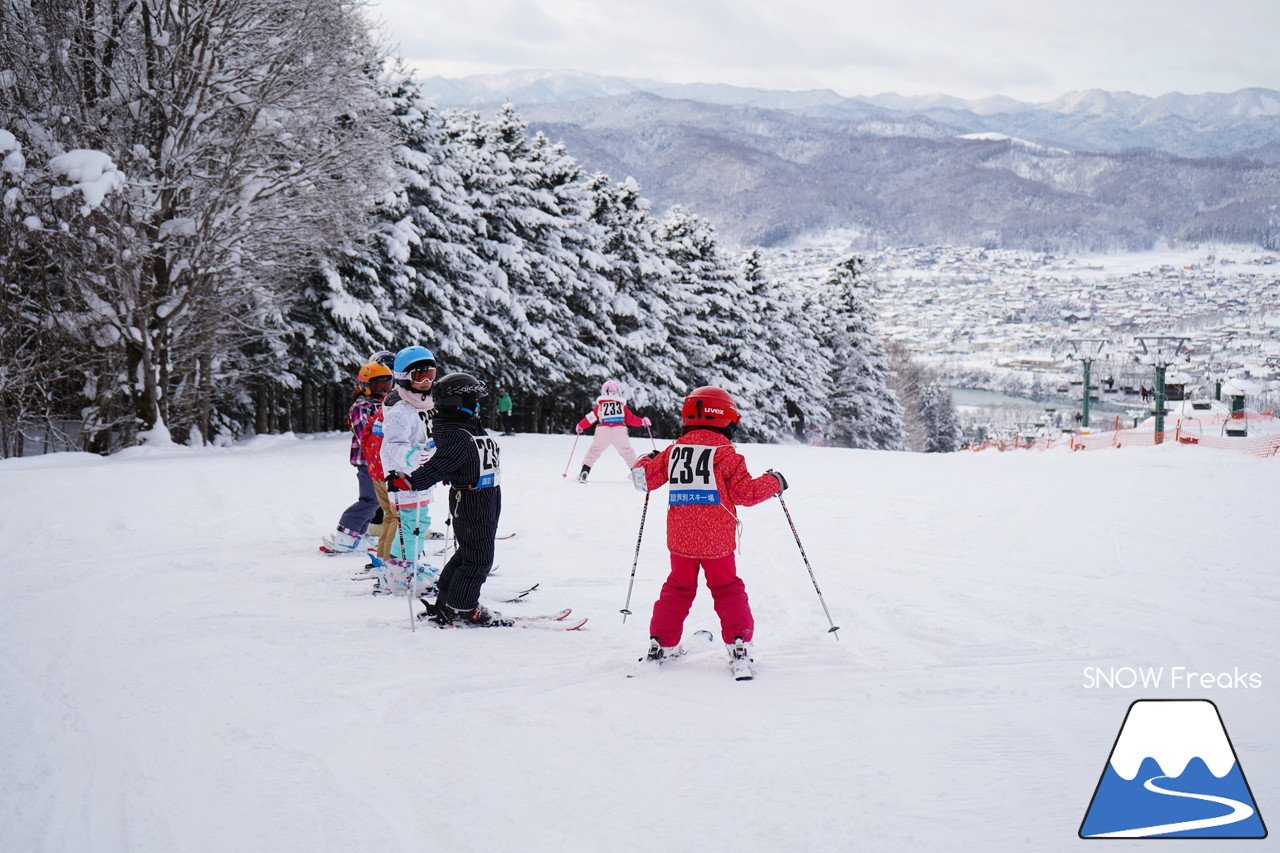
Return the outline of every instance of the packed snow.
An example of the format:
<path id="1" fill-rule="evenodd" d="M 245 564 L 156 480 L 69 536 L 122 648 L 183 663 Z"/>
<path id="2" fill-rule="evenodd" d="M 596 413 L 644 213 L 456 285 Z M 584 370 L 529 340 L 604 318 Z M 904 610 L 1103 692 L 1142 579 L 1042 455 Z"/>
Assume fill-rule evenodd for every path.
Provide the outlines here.
<path id="1" fill-rule="evenodd" d="M 604 851 L 1069 850 L 1130 703 L 1139 698 L 1200 698 L 1216 702 L 1264 819 L 1280 805 L 1280 741 L 1276 720 L 1280 460 L 1174 445 L 1075 454 L 1063 451 L 923 455 L 781 445 L 741 447 L 753 474 L 776 467 L 792 484 L 784 497 L 839 635 L 833 635 L 778 500 L 747 509 L 738 561 L 757 617 L 755 681 L 734 682 L 722 647 L 693 644 L 692 631 L 719 627 L 704 589 L 686 625 L 691 654 L 654 671 L 641 669 L 649 611 L 666 572 L 664 492 L 651 496 L 628 620 L 622 620 L 643 502 L 617 456 L 602 457 L 586 486 L 561 476 L 586 447 L 569 436 L 503 436 L 504 504 L 497 570 L 485 586 L 486 601 L 505 614 L 544 613 L 567 607 L 590 619 L 583 631 L 411 629 L 405 599 L 370 597 L 358 556 L 324 557 L 315 548 L 356 493 L 346 436 L 261 437 L 227 448 L 143 447 L 105 458 L 73 453 L 0 461 L 0 509 L 9 550 L 0 585 L 0 850 L 26 853 L 239 851 Z M 1180 667 L 1216 679 L 1145 687 L 1126 676 L 1139 667 Z M 537 582 L 541 586 L 522 604 L 494 603 Z"/>

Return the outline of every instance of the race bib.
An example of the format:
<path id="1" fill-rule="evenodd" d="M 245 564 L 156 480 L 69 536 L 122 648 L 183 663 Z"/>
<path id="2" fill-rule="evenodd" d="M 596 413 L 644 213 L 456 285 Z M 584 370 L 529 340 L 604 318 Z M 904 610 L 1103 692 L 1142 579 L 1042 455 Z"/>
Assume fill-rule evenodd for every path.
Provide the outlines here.
<path id="1" fill-rule="evenodd" d="M 479 458 L 480 476 L 474 488 L 479 489 L 488 488 L 500 485 L 501 477 L 498 443 L 488 436 L 473 436 Z"/>
<path id="2" fill-rule="evenodd" d="M 670 489 L 669 505 L 711 505 L 720 504 L 720 496 L 714 470 L 714 454 L 718 447 L 698 445 L 675 445 L 672 449 L 669 458 L 668 476 Z"/>
<path id="3" fill-rule="evenodd" d="M 599 414 L 600 422 L 605 425 L 621 425 L 625 423 L 625 403 L 620 400 L 603 400 L 599 402 Z"/>

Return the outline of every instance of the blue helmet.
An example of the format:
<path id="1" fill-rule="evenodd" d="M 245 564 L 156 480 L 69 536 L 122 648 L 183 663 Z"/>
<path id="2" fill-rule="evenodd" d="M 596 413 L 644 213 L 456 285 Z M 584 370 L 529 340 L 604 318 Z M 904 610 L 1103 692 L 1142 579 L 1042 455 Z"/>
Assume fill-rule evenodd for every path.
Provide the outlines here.
<path id="1" fill-rule="evenodd" d="M 410 373 L 410 368 L 417 367 L 435 368 L 436 364 L 432 352 L 423 346 L 410 346 L 400 350 L 395 356 L 394 363 L 394 377 L 402 387 L 409 387 L 411 382 Z"/>

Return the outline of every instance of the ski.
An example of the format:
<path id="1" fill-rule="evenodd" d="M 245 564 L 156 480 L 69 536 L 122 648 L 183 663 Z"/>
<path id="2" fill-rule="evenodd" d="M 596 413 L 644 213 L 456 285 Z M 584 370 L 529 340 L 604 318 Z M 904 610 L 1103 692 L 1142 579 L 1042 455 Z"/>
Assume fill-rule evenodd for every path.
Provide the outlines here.
<path id="1" fill-rule="evenodd" d="M 539 585 L 540 584 L 536 583 L 529 588 L 517 594 L 510 598 L 499 600 L 503 603 L 509 604 L 514 603 L 521 603 L 526 596 L 538 589 Z"/>
<path id="2" fill-rule="evenodd" d="M 535 622 L 562 621 L 568 618 L 572 612 L 572 608 L 567 608 L 556 613 L 552 614 L 536 616 L 532 616 L 510 617 L 522 622 Z"/>
<path id="3" fill-rule="evenodd" d="M 559 620 L 528 622 L 517 617 L 515 617 L 515 627 L 524 628 L 532 628 L 542 630 L 573 631 L 581 630 L 588 621 L 588 617 L 575 617 Z"/>
<path id="4" fill-rule="evenodd" d="M 570 618 L 572 610 L 566 609 L 556 613 L 536 616 L 502 617 L 503 623 L 479 626 L 448 624 L 439 624 L 435 626 L 444 629 L 500 628 L 505 627 L 534 628 L 548 630 L 576 631 L 581 629 L 588 621 L 588 617 Z M 430 621 L 430 615 L 425 612 L 416 617 L 421 621 Z"/>
<path id="5" fill-rule="evenodd" d="M 445 543 L 440 550 L 433 552 L 433 556 L 440 556 L 446 553 L 453 544 L 454 540 L 451 538 L 442 537 Z M 512 533 L 497 535 L 494 537 L 495 541 L 502 540 L 508 540 L 514 538 L 517 534 L 513 531 Z"/>

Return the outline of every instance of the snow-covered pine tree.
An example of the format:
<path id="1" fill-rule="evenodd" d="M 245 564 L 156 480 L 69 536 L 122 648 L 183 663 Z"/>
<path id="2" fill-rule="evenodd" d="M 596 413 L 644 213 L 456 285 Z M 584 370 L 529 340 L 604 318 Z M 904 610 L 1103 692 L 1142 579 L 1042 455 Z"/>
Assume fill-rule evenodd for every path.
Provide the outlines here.
<path id="1" fill-rule="evenodd" d="M 784 396 L 790 396 L 805 414 L 807 428 L 824 434 L 830 423 L 827 397 L 833 368 L 825 333 L 828 309 L 821 289 L 785 281 L 777 287 L 779 313 L 765 323 L 778 365 L 778 386 Z"/>
<path id="2" fill-rule="evenodd" d="M 675 205 L 668 213 L 662 224 L 660 239 L 668 257 L 675 265 L 669 299 L 671 307 L 671 341 L 680 366 L 679 376 L 687 390 L 704 385 L 717 385 L 734 394 L 743 393 L 745 368 L 733 360 L 743 352 L 747 333 L 741 308 L 742 284 L 719 250 L 714 230 L 709 221 Z"/>
<path id="3" fill-rule="evenodd" d="M 873 285 L 862 257 L 853 255 L 834 264 L 823 284 L 828 307 L 826 337 L 834 372 L 829 388 L 828 407 L 831 424 L 828 438 L 837 446 L 886 450 L 902 450 L 902 407 L 888 384 L 889 368 L 882 346 L 874 329 L 875 313 L 870 300 Z"/>
<path id="4" fill-rule="evenodd" d="M 545 417 L 567 422 L 572 408 L 565 402 L 581 389 L 619 371 L 608 308 L 613 298 L 613 284 L 601 274 L 600 230 L 590 221 L 591 201 L 577 163 L 540 133 L 531 138 L 514 107 L 508 102 L 487 128 L 488 172 L 476 176 L 471 193 L 480 195 L 486 229 L 477 251 L 511 298 L 504 317 L 508 325 L 493 378 L 522 397 L 537 423 Z"/>
<path id="5" fill-rule="evenodd" d="M 915 452 L 924 452 L 927 444 L 928 430 L 922 419 L 921 410 L 922 392 L 929 383 L 929 379 L 923 366 L 911 358 L 910 350 L 902 342 L 893 342 L 887 345 L 886 352 L 890 366 L 889 385 L 896 395 L 903 409 L 903 442 L 905 449 Z"/>
<path id="6" fill-rule="evenodd" d="M 960 420 L 950 392 L 937 383 L 931 383 L 922 390 L 920 402 L 920 416 L 926 433 L 925 452 L 953 452 L 959 448 L 962 436 Z"/>
<path id="7" fill-rule="evenodd" d="M 349 390 L 356 372 L 374 352 L 420 342 L 410 331 L 425 332 L 425 327 L 404 316 L 420 292 L 410 257 L 421 248 L 422 234 L 411 211 L 410 190 L 424 180 L 418 162 L 422 149 L 431 150 L 434 140 L 421 144 L 423 117 L 414 104 L 419 87 L 398 67 L 388 70 L 377 83 L 382 107 L 394 121 L 397 138 L 387 189 L 368 213 L 364 233 L 349 246 L 322 259 L 319 268 L 309 279 L 291 311 L 286 380 L 301 383 L 309 393 L 330 382 Z"/>
<path id="8" fill-rule="evenodd" d="M 649 407 L 648 413 L 660 431 L 674 435 L 680 423 L 673 403 L 687 390 L 679 376 L 677 359 L 671 344 L 669 330 L 670 305 L 668 298 L 675 265 L 658 242 L 661 223 L 651 216 L 649 202 L 641 196 L 641 186 L 631 177 L 615 185 L 606 174 L 596 173 L 587 182 L 594 204 L 591 220 L 601 229 L 605 268 L 603 274 L 612 282 L 615 294 L 610 309 L 619 379 L 623 380 L 633 407 Z M 583 393 L 581 403 L 591 395 Z"/>
<path id="9" fill-rule="evenodd" d="M 727 361 L 737 371 L 739 386 L 737 402 L 744 416 L 743 437 L 755 440 L 775 440 L 790 433 L 783 397 L 796 397 L 796 389 L 791 387 L 791 374 L 779 355 L 790 350 L 785 341 L 797 330 L 784 326 L 786 311 L 779 289 L 762 268 L 760 250 L 752 249 L 742 258 L 740 275 L 741 291 L 737 301 L 737 312 L 741 319 L 741 334 L 731 340 Z"/>
<path id="10" fill-rule="evenodd" d="M 485 376 L 493 370 L 503 330 L 494 305 L 505 305 L 510 296 L 487 276 L 477 249 L 485 224 L 467 185 L 468 177 L 487 169 L 483 127 L 477 115 L 463 111 L 440 112 L 420 97 L 420 83 L 405 79 L 394 99 L 402 140 L 396 152 L 396 168 L 405 206 L 403 218 L 388 218 L 380 230 L 379 242 L 385 255 L 404 265 L 404 271 L 388 284 L 393 293 L 386 322 L 393 331 L 393 350 L 414 344 L 427 346 L 436 356 L 442 372 L 461 370 Z"/>

